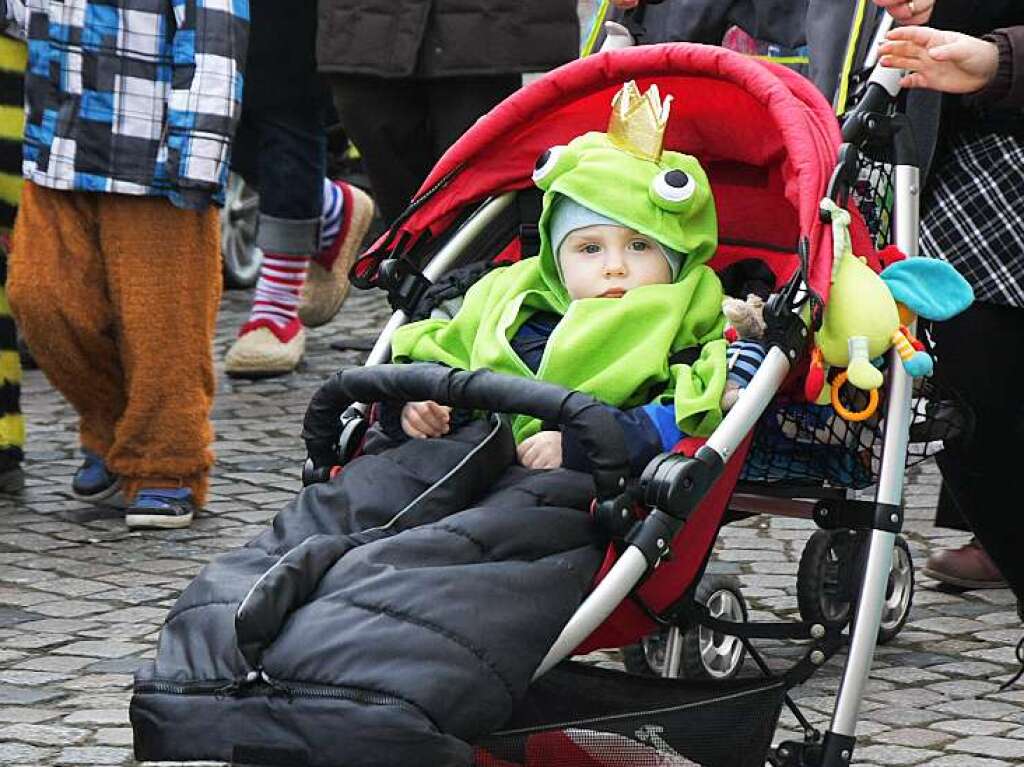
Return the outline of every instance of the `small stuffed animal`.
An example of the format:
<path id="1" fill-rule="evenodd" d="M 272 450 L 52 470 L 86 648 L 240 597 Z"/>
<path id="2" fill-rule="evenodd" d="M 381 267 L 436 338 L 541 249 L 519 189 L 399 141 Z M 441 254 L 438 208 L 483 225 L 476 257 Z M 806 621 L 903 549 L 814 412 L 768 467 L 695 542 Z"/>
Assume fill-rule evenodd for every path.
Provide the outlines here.
<path id="1" fill-rule="evenodd" d="M 766 328 L 766 324 L 763 318 L 764 302 L 760 296 L 750 293 L 745 300 L 726 296 L 722 303 L 722 309 L 728 323 L 725 333 L 725 337 L 730 343 L 740 339 L 747 340 L 756 340 L 762 338 Z"/>
<path id="2" fill-rule="evenodd" d="M 764 336 L 766 324 L 763 318 L 764 302 L 757 294 L 749 294 L 746 300 L 725 296 L 721 307 L 727 319 L 725 338 L 730 342 L 727 351 L 728 374 L 721 402 L 722 410 L 727 411 L 733 407 L 763 361 L 766 353 L 763 344 L 758 341 Z"/>

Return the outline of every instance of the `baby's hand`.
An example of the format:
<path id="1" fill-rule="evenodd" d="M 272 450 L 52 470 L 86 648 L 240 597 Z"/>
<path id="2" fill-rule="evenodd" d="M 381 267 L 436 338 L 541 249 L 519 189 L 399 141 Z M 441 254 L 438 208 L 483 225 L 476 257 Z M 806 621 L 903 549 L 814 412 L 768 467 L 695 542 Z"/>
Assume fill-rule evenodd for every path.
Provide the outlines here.
<path id="1" fill-rule="evenodd" d="M 562 434 L 557 431 L 543 431 L 523 441 L 517 448 L 517 456 L 520 464 L 529 469 L 552 469 L 562 467 Z"/>
<path id="2" fill-rule="evenodd" d="M 405 433 L 410 437 L 423 439 L 433 437 L 439 437 L 450 432 L 450 418 L 451 408 L 432 401 L 421 401 L 404 404 L 401 415 L 401 425 Z"/>

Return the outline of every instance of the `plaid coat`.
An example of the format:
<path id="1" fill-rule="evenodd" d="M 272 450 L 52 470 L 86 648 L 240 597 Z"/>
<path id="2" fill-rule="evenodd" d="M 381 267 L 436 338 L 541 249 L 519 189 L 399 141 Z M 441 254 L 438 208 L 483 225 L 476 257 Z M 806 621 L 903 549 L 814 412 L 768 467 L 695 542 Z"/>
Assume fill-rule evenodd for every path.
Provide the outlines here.
<path id="1" fill-rule="evenodd" d="M 28 40 L 29 53 L 26 77 L 26 122 L 23 171 L 26 179 L 50 188 L 167 197 L 178 207 L 200 208 L 221 197 L 228 172 L 230 144 L 241 106 L 248 28 L 248 0 L 0 0 L 0 15 L 23 28 Z"/>

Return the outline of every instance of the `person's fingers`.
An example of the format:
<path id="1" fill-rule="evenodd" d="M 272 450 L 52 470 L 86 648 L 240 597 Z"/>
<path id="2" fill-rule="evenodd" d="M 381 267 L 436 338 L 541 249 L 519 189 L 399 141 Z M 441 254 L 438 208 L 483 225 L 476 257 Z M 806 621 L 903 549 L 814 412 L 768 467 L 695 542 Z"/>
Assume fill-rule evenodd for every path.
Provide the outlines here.
<path id="1" fill-rule="evenodd" d="M 918 88 L 928 88 L 929 86 L 927 78 L 920 73 L 912 73 L 903 77 L 900 82 L 901 88 L 909 89 Z"/>
<path id="2" fill-rule="evenodd" d="M 527 440 L 517 446 L 517 458 L 519 463 L 525 467 L 531 468 L 529 461 L 532 451 L 532 446 L 529 440 Z"/>
<path id="3" fill-rule="evenodd" d="M 879 49 L 884 51 L 887 46 L 893 43 L 911 43 L 926 48 L 931 45 L 945 41 L 943 32 L 926 27 L 918 26 L 902 26 L 891 29 L 886 36 L 886 40 Z"/>
<path id="4" fill-rule="evenodd" d="M 920 69 L 925 62 L 921 59 L 901 56 L 886 55 L 881 57 L 879 62 L 882 66 L 894 69 L 905 69 L 916 70 Z"/>
<path id="5" fill-rule="evenodd" d="M 419 439 L 424 439 L 428 436 L 418 428 L 412 424 L 408 418 L 402 418 L 402 426 L 403 430 L 409 437 Z"/>
<path id="6" fill-rule="evenodd" d="M 426 405 L 428 410 L 433 414 L 446 421 L 449 419 L 451 408 L 433 401 L 426 401 L 424 404 Z"/>
<path id="7" fill-rule="evenodd" d="M 432 401 L 428 401 L 424 403 L 423 413 L 425 421 L 430 424 L 436 436 L 448 433 L 450 424 L 450 416 L 451 408 L 444 406 Z"/>
<path id="8" fill-rule="evenodd" d="M 910 58 L 922 58 L 928 54 L 927 42 L 904 40 L 896 40 L 894 41 L 888 41 L 879 47 L 879 53 L 883 56 L 889 55 Z"/>
<path id="9" fill-rule="evenodd" d="M 928 54 L 934 61 L 959 61 L 968 57 L 971 51 L 957 41 L 946 43 L 928 48 Z"/>

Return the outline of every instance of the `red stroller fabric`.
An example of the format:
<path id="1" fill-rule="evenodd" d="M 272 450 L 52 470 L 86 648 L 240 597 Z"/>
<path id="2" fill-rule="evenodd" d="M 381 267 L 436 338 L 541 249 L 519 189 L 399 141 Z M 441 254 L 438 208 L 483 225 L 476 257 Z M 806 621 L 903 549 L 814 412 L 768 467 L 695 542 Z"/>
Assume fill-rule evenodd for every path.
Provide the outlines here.
<path id="1" fill-rule="evenodd" d="M 781 284 L 799 268 L 797 241 L 807 237 L 809 261 L 807 280 L 812 291 L 826 301 L 832 264 L 831 233 L 820 221 L 818 207 L 835 164 L 841 136 L 834 112 L 812 84 L 788 69 L 713 46 L 681 43 L 642 47 L 603 53 L 562 66 L 520 90 L 483 117 L 442 157 L 418 193 L 420 198 L 445 179 L 444 187 L 430 196 L 355 264 L 356 275 L 367 279 L 392 243 L 414 242 L 426 233 L 433 238 L 443 233 L 462 211 L 492 195 L 530 187 L 534 161 L 545 150 L 591 130 L 606 130 L 613 96 L 625 81 L 636 80 L 641 90 L 656 82 L 662 94 L 675 97 L 664 146 L 696 156 L 708 170 L 718 210 L 721 246 L 712 266 L 719 269 L 740 258 L 761 257 L 772 268 Z M 877 259 L 861 218 L 854 214 L 854 249 L 877 268 Z"/>

